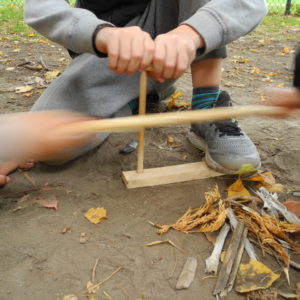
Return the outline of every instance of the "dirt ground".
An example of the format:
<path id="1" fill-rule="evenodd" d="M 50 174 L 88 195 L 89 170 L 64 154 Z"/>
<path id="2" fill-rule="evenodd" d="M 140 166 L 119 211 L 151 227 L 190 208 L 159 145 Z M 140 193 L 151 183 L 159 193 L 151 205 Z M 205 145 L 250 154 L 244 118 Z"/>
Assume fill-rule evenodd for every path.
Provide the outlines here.
<path id="1" fill-rule="evenodd" d="M 125 156 L 119 154 L 119 149 L 136 137 L 133 133 L 111 134 L 111 136 L 102 147 L 63 167 L 50 167 L 39 163 L 31 172 L 15 172 L 9 185 L 0 190 L 0 299 L 13 300 L 54 300 L 68 294 L 73 294 L 84 300 L 83 292 L 91 276 L 96 260 L 100 257 L 95 276 L 97 282 L 103 280 L 118 268 L 123 268 L 102 286 L 95 296 L 99 299 L 136 299 L 166 300 L 173 299 L 206 300 L 215 299 L 212 294 L 216 278 L 205 278 L 204 262 L 212 250 L 212 244 L 201 234 L 189 235 L 172 231 L 161 237 L 156 234 L 155 230 L 148 221 L 165 224 L 173 223 L 190 207 L 199 207 L 203 202 L 204 193 L 218 184 L 223 195 L 234 178 L 225 177 L 155 187 L 127 190 L 123 184 L 120 175 L 123 170 L 133 170 L 136 165 L 136 153 Z M 235 104 L 247 104 L 261 100 L 260 89 L 266 86 L 291 86 L 292 59 L 297 39 L 297 33 L 286 29 L 284 40 L 255 33 L 230 44 L 229 56 L 224 65 L 223 88 L 229 91 Z M 50 70 L 63 70 L 70 61 L 66 52 L 59 46 L 43 41 L 37 37 L 20 42 L 2 39 L 0 49 L 0 111 L 4 113 L 28 110 L 49 82 L 45 79 L 46 69 L 39 66 L 40 57 Z M 262 160 L 262 169 L 272 171 L 278 182 L 284 184 L 290 193 L 282 196 L 285 200 L 293 192 L 300 190 L 299 161 L 300 156 L 299 119 L 275 120 L 251 118 L 240 122 L 258 147 Z M 172 128 L 152 129 L 146 132 L 145 168 L 179 164 L 201 160 L 203 155 L 186 142 L 187 126 L 177 126 Z M 194 257 L 199 261 L 195 280 L 188 290 L 175 291 L 176 281 L 188 256 Z M 97 225 L 89 223 L 83 216 L 90 207 L 106 207 L 108 219 Z M 183 99 L 189 100 L 191 96 L 191 75 L 187 73 L 177 82 L 177 89 L 183 91 Z M 146 248 L 147 243 L 166 238 L 187 251 L 181 252 L 167 244 Z M 58 201 L 58 211 L 39 207 L 37 199 L 54 199 Z M 35 88 L 25 93 L 15 93 L 15 87 L 30 85 Z M 168 136 L 174 137 L 179 147 L 169 147 L 166 142 Z M 266 263 L 275 271 L 281 269 L 272 259 L 266 258 Z M 300 280 L 300 274 L 291 269 L 291 277 L 294 283 Z M 243 299 L 243 296 L 232 293 L 227 299 Z M 280 282 L 286 285 L 283 275 Z"/>

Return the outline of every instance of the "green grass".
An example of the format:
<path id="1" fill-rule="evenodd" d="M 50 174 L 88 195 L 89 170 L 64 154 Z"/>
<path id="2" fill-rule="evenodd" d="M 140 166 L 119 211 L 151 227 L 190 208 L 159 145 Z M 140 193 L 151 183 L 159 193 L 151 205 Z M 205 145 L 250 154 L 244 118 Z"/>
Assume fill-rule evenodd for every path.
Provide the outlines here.
<path id="1" fill-rule="evenodd" d="M 300 38 L 300 33 L 292 30 L 293 29 L 298 29 L 300 22 L 300 17 L 294 16 L 288 16 L 268 15 L 263 21 L 260 25 L 252 34 L 252 36 L 257 36 L 258 38 L 262 38 L 266 37 L 271 38 L 278 40 L 290 39 L 294 39 L 296 40 Z M 282 34 L 282 32 L 287 32 L 287 34 Z"/>
<path id="2" fill-rule="evenodd" d="M 10 5 L 0 5 L 0 23 L 2 36 L 12 35 L 16 35 L 23 36 L 29 34 L 30 30 L 30 28 L 24 23 L 23 18 L 23 7 L 21 6 L 14 5 L 8 4 Z"/>

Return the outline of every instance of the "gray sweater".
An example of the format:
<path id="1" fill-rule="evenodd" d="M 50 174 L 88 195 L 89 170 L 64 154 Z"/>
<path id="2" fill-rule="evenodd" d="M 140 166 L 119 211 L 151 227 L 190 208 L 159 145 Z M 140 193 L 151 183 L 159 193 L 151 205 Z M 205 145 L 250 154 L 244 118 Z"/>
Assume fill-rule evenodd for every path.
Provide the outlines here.
<path id="1" fill-rule="evenodd" d="M 115 25 L 100 19 L 91 11 L 81 8 L 76 8 L 72 7 L 64 0 L 25 0 L 25 22 L 46 37 L 55 42 L 76 53 L 89 53 L 96 54 L 93 47 L 93 35 L 97 26 L 106 24 L 111 26 Z M 203 54 L 208 53 L 235 40 L 253 30 L 264 17 L 267 11 L 265 1 L 263 0 L 212 0 L 208 2 L 199 0 L 199 4 L 204 4 L 193 16 L 183 22 L 183 23 L 191 26 L 201 35 L 205 43 L 205 49 Z"/>

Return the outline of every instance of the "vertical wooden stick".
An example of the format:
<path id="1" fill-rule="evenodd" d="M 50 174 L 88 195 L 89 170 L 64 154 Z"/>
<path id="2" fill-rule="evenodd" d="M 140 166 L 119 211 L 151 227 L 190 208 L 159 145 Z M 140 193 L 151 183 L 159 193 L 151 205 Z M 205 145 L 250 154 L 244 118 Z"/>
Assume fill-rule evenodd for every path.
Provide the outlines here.
<path id="1" fill-rule="evenodd" d="M 143 71 L 140 76 L 140 81 L 139 102 L 139 115 L 144 115 L 146 111 L 146 104 L 147 84 L 147 75 L 145 71 Z M 137 173 L 139 174 L 143 173 L 144 167 L 144 129 L 141 129 L 139 133 L 138 142 L 138 147 L 137 168 Z"/>

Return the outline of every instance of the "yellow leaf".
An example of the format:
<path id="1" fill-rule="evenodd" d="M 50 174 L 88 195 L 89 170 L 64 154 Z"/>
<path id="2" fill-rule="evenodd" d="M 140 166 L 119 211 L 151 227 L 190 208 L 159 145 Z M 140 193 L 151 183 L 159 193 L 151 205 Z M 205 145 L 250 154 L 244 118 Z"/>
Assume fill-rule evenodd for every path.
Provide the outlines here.
<path id="1" fill-rule="evenodd" d="M 225 84 L 224 85 L 228 87 L 231 87 L 232 85 L 232 83 L 230 82 L 225 82 Z"/>
<path id="2" fill-rule="evenodd" d="M 249 264 L 242 264 L 240 265 L 236 283 L 236 291 L 242 293 L 246 293 L 252 291 L 269 288 L 273 283 L 275 281 L 281 276 L 272 272 L 268 267 L 261 263 L 255 260 L 251 259 Z"/>
<path id="3" fill-rule="evenodd" d="M 281 88 L 285 86 L 282 82 L 281 84 L 277 84 L 276 87 Z"/>
<path id="4" fill-rule="evenodd" d="M 175 100 L 183 95 L 183 92 L 181 91 L 179 91 L 175 93 L 170 97 L 174 100 Z"/>
<path id="5" fill-rule="evenodd" d="M 251 69 L 250 73 L 256 75 L 260 74 L 260 69 L 259 68 L 254 66 L 252 70 Z"/>
<path id="6" fill-rule="evenodd" d="M 46 40 L 40 39 L 39 38 L 38 43 L 46 43 Z"/>
<path id="7" fill-rule="evenodd" d="M 15 70 L 15 67 L 8 67 L 7 66 L 6 71 L 11 71 Z"/>
<path id="8" fill-rule="evenodd" d="M 20 50 L 21 49 L 17 48 L 12 51 L 14 52 L 20 52 Z"/>
<path id="9" fill-rule="evenodd" d="M 273 80 L 268 77 L 264 77 L 266 78 L 261 79 L 261 81 L 266 82 L 273 82 Z"/>
<path id="10" fill-rule="evenodd" d="M 289 53 L 290 51 L 291 50 L 287 47 L 285 47 L 280 51 L 283 53 Z"/>
<path id="11" fill-rule="evenodd" d="M 54 71 L 50 71 L 46 72 L 45 77 L 50 80 L 50 79 L 54 79 L 58 77 L 58 75 L 59 75 L 63 72 L 60 70 L 52 70 Z"/>
<path id="12" fill-rule="evenodd" d="M 105 208 L 101 207 L 102 208 L 99 207 L 95 208 L 90 208 L 86 213 L 84 216 L 92 223 L 94 224 L 98 224 L 99 223 L 105 219 L 107 219 L 106 210 Z"/>
<path id="13" fill-rule="evenodd" d="M 30 97 L 34 94 L 32 93 L 26 93 L 22 95 L 26 97 Z"/>
<path id="14" fill-rule="evenodd" d="M 2 51 L 0 51 L 0 56 L 3 56 L 4 55 Z"/>
<path id="15" fill-rule="evenodd" d="M 239 177 L 234 183 L 229 186 L 228 191 L 228 197 L 234 196 L 237 195 L 246 195 L 246 196 L 250 195 L 250 194 L 246 188 L 244 186 L 241 179 Z"/>
<path id="16" fill-rule="evenodd" d="M 271 172 L 264 172 L 251 177 L 246 180 L 251 181 L 253 181 L 262 183 L 264 185 L 272 185 L 276 183 L 275 179 L 272 174 Z"/>
<path id="17" fill-rule="evenodd" d="M 242 60 L 241 59 L 240 63 L 247 63 L 251 60 L 247 58 Z"/>
<path id="18" fill-rule="evenodd" d="M 258 52 L 258 50 L 256 49 L 249 49 L 250 52 Z"/>
<path id="19" fill-rule="evenodd" d="M 67 295 L 63 297 L 62 300 L 78 300 L 78 298 L 74 295 Z"/>
<path id="20" fill-rule="evenodd" d="M 27 86 L 29 85 L 26 86 L 16 87 L 16 93 L 25 93 L 29 92 L 33 90 L 33 87 L 31 86 Z"/>
<path id="21" fill-rule="evenodd" d="M 34 37 L 36 34 L 34 32 L 30 32 L 28 35 L 28 37 Z"/>
<path id="22" fill-rule="evenodd" d="M 39 65 L 37 65 L 38 70 L 39 69 L 43 69 L 43 67 L 40 63 Z"/>

